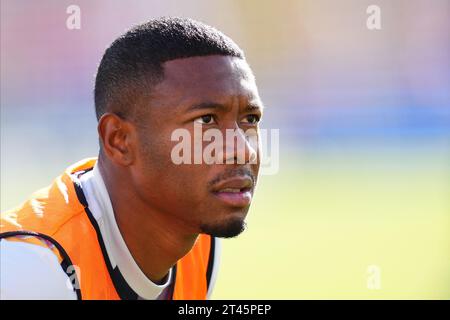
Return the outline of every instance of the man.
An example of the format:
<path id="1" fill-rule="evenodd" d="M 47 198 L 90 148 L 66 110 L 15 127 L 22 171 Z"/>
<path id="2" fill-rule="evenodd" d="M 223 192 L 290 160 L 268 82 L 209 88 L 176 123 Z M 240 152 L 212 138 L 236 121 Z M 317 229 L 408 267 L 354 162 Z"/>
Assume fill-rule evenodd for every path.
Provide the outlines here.
<path id="1" fill-rule="evenodd" d="M 85 159 L 71 166 L 48 187 L 34 194 L 22 206 L 1 214 L 1 242 L 0 299 L 204 299 L 210 296 L 218 269 L 219 246 L 216 237 L 235 237 L 244 230 L 246 217 L 253 194 L 259 168 L 259 149 L 252 147 L 243 131 L 252 129 L 257 135 L 262 109 L 254 78 L 241 50 L 232 40 L 213 28 L 191 19 L 177 18 L 160 18 L 136 27 L 114 41 L 104 54 L 97 72 L 95 87 L 95 101 L 100 147 L 98 158 Z M 177 143 L 172 134 L 181 128 L 193 136 L 199 125 L 203 133 L 211 128 L 224 134 L 229 130 L 235 130 L 234 144 L 227 143 L 213 155 L 218 161 L 214 163 L 174 163 L 173 150 Z M 242 156 L 243 162 L 236 161 Z"/>

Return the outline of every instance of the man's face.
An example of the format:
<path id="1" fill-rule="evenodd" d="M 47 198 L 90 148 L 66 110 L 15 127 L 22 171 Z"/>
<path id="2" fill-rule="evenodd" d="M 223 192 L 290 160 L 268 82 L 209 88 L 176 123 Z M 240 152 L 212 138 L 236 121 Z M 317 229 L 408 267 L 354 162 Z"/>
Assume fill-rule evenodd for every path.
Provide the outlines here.
<path id="1" fill-rule="evenodd" d="M 164 63 L 164 79 L 152 89 L 150 98 L 138 126 L 139 146 L 137 160 L 132 173 L 139 190 L 139 195 L 146 203 L 195 232 L 207 233 L 218 237 L 232 237 L 242 232 L 254 189 L 259 169 L 259 149 L 249 145 L 241 134 L 234 141 L 234 148 L 226 142 L 227 129 L 246 131 L 250 129 L 259 134 L 258 123 L 261 116 L 262 106 L 252 72 L 246 62 L 242 59 L 226 56 L 214 55 L 173 60 Z M 194 125 L 202 128 L 200 133 L 210 129 L 219 129 L 223 136 L 223 152 L 214 154 L 221 163 L 206 164 L 203 158 L 200 164 L 194 164 L 194 139 L 199 142 L 194 133 Z M 190 134 L 192 163 L 175 164 L 171 156 L 173 149 L 180 142 L 170 139 L 176 129 L 186 129 Z M 236 160 L 239 152 L 246 158 L 245 163 L 238 164 Z M 247 160 L 256 154 L 258 159 L 252 163 Z M 204 149 L 210 142 L 200 140 Z M 244 148 L 239 148 L 238 139 L 242 139 Z M 225 164 L 232 159 L 233 164 Z"/>

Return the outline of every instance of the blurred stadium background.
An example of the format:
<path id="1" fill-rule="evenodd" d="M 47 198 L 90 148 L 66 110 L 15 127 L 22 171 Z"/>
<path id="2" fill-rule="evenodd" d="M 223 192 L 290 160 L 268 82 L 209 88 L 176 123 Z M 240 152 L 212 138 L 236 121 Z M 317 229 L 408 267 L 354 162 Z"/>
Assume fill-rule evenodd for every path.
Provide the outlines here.
<path id="1" fill-rule="evenodd" d="M 450 2 L 444 0 L 264 1 L 119 1 L 49 1 L 1 0 L 1 210 L 19 203 L 35 190 L 48 184 L 70 164 L 98 153 L 92 90 L 96 67 L 106 46 L 133 24 L 162 15 L 188 16 L 218 27 L 242 46 L 256 75 L 261 95 L 267 107 L 263 127 L 280 129 L 280 169 L 277 175 L 262 176 L 248 222 L 248 229 L 240 238 L 223 241 L 222 267 L 213 298 L 344 299 L 450 298 Z M 366 8 L 372 4 L 380 5 L 382 30 L 371 31 L 366 28 Z M 71 3 L 81 7 L 81 30 L 68 30 L 66 9 Z M 368 287 L 370 265 L 375 265 L 381 273 L 381 288 Z"/>

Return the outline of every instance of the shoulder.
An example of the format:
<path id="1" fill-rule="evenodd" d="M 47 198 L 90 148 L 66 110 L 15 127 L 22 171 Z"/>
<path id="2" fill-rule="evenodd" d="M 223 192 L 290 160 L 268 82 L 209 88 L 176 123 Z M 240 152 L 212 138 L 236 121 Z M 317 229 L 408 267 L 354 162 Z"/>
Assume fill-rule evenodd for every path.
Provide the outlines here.
<path id="1" fill-rule="evenodd" d="M 63 300 L 67 299 L 71 300 L 76 299 L 76 295 L 71 285 L 69 278 L 60 266 L 57 256 L 49 249 L 44 247 L 24 242 L 16 241 L 8 241 L 4 239 L 0 241 L 0 299 L 59 299 Z"/>

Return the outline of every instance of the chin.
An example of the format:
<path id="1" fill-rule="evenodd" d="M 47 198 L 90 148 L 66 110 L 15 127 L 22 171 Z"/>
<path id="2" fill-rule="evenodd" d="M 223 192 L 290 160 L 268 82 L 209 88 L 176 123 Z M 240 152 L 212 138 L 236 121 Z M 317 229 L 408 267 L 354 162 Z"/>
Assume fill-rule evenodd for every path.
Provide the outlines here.
<path id="1" fill-rule="evenodd" d="M 206 223 L 201 225 L 200 229 L 202 233 L 221 238 L 232 238 L 237 236 L 243 232 L 246 229 L 245 214 L 242 217 L 238 216 L 231 217 L 224 220 L 212 223 Z"/>

